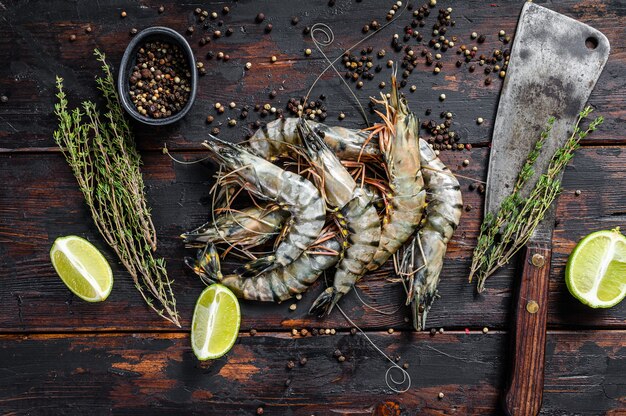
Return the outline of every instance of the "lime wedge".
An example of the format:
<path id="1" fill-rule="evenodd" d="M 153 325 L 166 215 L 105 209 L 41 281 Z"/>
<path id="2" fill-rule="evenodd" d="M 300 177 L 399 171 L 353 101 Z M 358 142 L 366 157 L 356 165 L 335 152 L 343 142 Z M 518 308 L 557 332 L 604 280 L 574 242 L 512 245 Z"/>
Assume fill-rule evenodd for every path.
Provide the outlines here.
<path id="1" fill-rule="evenodd" d="M 238 335 L 240 324 L 240 309 L 238 299 L 228 288 L 220 284 L 213 284 L 203 291 L 197 301 L 193 316 L 191 330 L 191 342 L 194 353 L 199 360 L 205 360 L 219 358 L 228 352 L 234 344 Z"/>
<path id="2" fill-rule="evenodd" d="M 569 257 L 566 268 L 566 283 L 571 294 L 583 303 L 593 308 L 609 308 L 623 300 L 626 295 L 626 237 L 619 232 L 619 228 L 612 230 L 598 231 L 587 236 L 579 242 Z"/>
<path id="3" fill-rule="evenodd" d="M 110 294 L 113 283 L 112 271 L 105 257 L 88 241 L 80 237 L 73 236 L 60 237 L 55 240 L 50 252 L 51 261 L 56 271 L 65 284 L 75 295 L 88 302 L 99 302 L 105 300 Z"/>

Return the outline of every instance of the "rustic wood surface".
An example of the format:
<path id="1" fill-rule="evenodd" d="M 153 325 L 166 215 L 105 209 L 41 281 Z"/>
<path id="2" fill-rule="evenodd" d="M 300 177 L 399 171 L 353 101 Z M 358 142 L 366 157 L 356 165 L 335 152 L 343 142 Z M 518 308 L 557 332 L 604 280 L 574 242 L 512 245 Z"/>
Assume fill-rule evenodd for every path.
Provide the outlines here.
<path id="1" fill-rule="evenodd" d="M 468 189 L 471 183 L 485 179 L 490 137 L 501 81 L 484 86 L 484 73 L 455 67 L 455 50 L 445 52 L 443 73 L 435 76 L 427 65 L 419 65 L 408 80 L 417 92 L 405 90 L 411 107 L 422 117 L 429 107 L 435 120 L 442 110 L 454 113 L 453 127 L 473 150 L 442 153 L 442 160 L 467 178 L 460 178 L 465 204 L 471 206 L 450 244 L 437 300 L 429 315 L 428 328 L 446 328 L 444 334 L 413 333 L 408 322 L 409 310 L 401 305 L 402 288 L 387 281 L 390 265 L 359 283 L 359 296 L 389 313 L 371 312 L 353 294 L 342 301 L 343 310 L 389 355 L 409 365 L 413 388 L 405 394 L 393 394 L 384 383 L 388 363 L 369 345 L 362 334 L 349 335 L 350 324 L 337 312 L 321 322 L 305 312 L 325 283 L 319 281 L 290 312 L 291 301 L 279 305 L 242 302 L 242 336 L 224 359 L 198 364 L 191 351 L 187 334 L 194 302 L 204 285 L 184 268 L 182 257 L 188 255 L 177 235 L 209 219 L 209 188 L 214 165 L 176 165 L 160 151 L 165 142 L 174 156 L 192 161 L 202 156 L 200 144 L 212 127 L 220 126 L 222 138 L 239 142 L 259 115 L 255 111 L 233 128 L 226 126 L 227 117 L 238 117 L 238 110 L 216 115 L 213 103 L 262 104 L 283 108 L 290 97 L 301 97 L 326 63 L 301 29 L 318 21 L 330 25 L 336 41 L 326 52 L 333 57 L 362 38 L 361 27 L 375 19 L 382 23 L 392 1 L 306 1 L 171 2 L 98 0 L 94 1 L 0 1 L 0 94 L 9 98 L 0 109 L 0 414 L 174 414 L 197 413 L 254 414 L 262 406 L 266 414 L 420 414 L 431 415 L 500 414 L 498 399 L 505 387 L 515 263 L 488 280 L 486 293 L 477 296 L 467 278 L 469 263 L 481 219 L 482 195 Z M 184 327 L 177 329 L 146 308 L 129 277 L 100 238 L 69 169 L 52 138 L 55 75 L 63 76 L 71 103 L 97 98 L 93 77 L 100 70 L 90 51 L 97 46 L 117 65 L 134 28 L 140 29 L 156 25 L 169 26 L 183 34 L 191 24 L 197 30 L 187 38 L 208 75 L 200 78 L 197 102 L 182 122 L 166 128 L 136 128 L 148 196 L 160 240 L 159 253 L 167 259 Z M 612 44 L 612 55 L 589 102 L 607 121 L 581 148 L 565 173 L 563 194 L 559 197 L 550 276 L 545 386 L 542 415 L 626 415 L 626 302 L 608 310 L 591 310 L 571 298 L 562 279 L 568 255 L 580 238 L 592 231 L 626 225 L 626 137 L 622 129 L 626 115 L 626 2 L 618 0 L 550 1 L 547 6 L 603 30 Z M 71 234 L 83 235 L 101 249 L 112 265 L 116 279 L 112 295 L 103 304 L 87 304 L 74 297 L 60 282 L 49 262 L 48 250 L 56 237 Z M 471 46 L 470 32 L 483 33 L 488 37 L 479 54 L 503 45 L 496 38 L 500 28 L 513 34 L 522 1 L 438 1 L 437 7 L 452 7 L 456 25 L 448 32 Z M 355 127 L 363 123 L 350 95 L 337 78 L 328 73 L 313 91 L 312 98 L 327 95 L 328 122 Z M 192 12 L 197 7 L 217 12 L 234 34 L 199 46 L 203 29 Z M 409 11 L 362 46 L 387 49 L 382 65 L 389 59 L 402 59 L 390 46 L 391 37 L 411 22 Z M 362 103 L 379 92 L 378 83 L 389 80 L 387 67 L 354 93 Z M 291 337 L 293 329 L 336 328 L 337 336 Z M 275 28 L 269 35 L 253 20 L 262 11 Z M 204 58 L 209 50 L 230 54 L 228 63 Z M 339 364 L 332 354 L 338 347 L 347 357 Z M 434 21 L 432 14 L 422 32 L 428 33 Z M 211 126 L 204 122 L 208 113 L 216 117 Z M 289 359 L 297 362 L 294 370 L 285 368 Z M 242 69 L 246 61 L 254 64 L 250 72 Z M 310 57 L 303 56 L 305 47 L 315 50 Z M 292 15 L 301 18 L 297 25 L 290 24 Z M 267 96 L 272 89 L 279 93 L 274 100 Z M 343 122 L 336 119 L 340 111 L 347 115 Z M 303 356 L 309 360 L 304 367 L 298 363 Z M 225 4 L 232 12 L 220 15 Z"/>

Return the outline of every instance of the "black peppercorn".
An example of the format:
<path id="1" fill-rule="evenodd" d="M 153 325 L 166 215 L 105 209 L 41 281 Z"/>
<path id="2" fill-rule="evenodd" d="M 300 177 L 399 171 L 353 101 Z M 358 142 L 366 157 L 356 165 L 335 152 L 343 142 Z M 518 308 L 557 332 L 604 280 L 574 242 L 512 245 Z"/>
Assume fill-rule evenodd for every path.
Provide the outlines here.
<path id="1" fill-rule="evenodd" d="M 264 21 L 265 17 L 266 16 L 262 13 L 258 13 L 260 14 L 257 14 L 256 19 L 255 19 L 257 23 L 260 23 Z"/>
<path id="2" fill-rule="evenodd" d="M 265 32 L 268 33 L 270 33 L 272 31 L 273 27 L 274 26 L 270 23 L 268 23 L 265 28 Z"/>

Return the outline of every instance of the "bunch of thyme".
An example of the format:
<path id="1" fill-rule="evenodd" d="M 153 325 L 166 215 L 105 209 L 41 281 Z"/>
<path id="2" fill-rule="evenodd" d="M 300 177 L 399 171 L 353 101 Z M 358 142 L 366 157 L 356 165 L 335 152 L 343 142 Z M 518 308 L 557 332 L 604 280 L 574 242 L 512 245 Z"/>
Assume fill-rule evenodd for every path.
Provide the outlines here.
<path id="1" fill-rule="evenodd" d="M 540 136 L 520 172 L 512 193 L 503 200 L 497 213 L 487 213 L 483 221 L 477 244 L 474 250 L 469 278 L 470 282 L 477 275 L 477 290 L 483 292 L 486 279 L 501 267 L 507 264 L 511 259 L 528 241 L 561 190 L 560 175 L 579 147 L 579 142 L 596 129 L 604 121 L 601 116 L 594 119 L 585 130 L 580 127 L 581 122 L 593 111 L 591 107 L 586 107 L 579 115 L 572 134 L 565 144 L 557 150 L 551 159 L 546 173 L 542 174 L 527 198 L 521 196 L 521 189 L 535 173 L 533 167 L 546 140 L 550 135 L 555 119 L 551 117 L 548 121 L 547 126 Z"/>
<path id="2" fill-rule="evenodd" d="M 108 244 L 117 254 L 121 262 L 131 275 L 136 287 L 148 305 L 161 316 L 180 327 L 176 304 L 163 258 L 155 259 L 153 255 L 157 245 L 156 234 L 144 193 L 144 185 L 140 169 L 141 159 L 135 147 L 134 139 L 120 104 L 110 66 L 106 62 L 104 54 L 95 49 L 94 55 L 101 64 L 104 76 L 95 78 L 108 110 L 103 116 L 93 102 L 85 101 L 81 107 L 70 111 L 63 87 L 63 79 L 57 76 L 58 100 L 54 110 L 60 124 L 53 135 L 72 169 L 98 230 Z"/>

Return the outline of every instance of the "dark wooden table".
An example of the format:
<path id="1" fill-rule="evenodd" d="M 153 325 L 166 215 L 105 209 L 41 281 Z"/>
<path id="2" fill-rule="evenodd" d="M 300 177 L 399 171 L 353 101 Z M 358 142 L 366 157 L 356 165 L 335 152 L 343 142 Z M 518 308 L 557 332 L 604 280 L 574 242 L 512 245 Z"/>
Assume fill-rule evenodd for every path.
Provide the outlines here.
<path id="1" fill-rule="evenodd" d="M 309 1 L 179 3 L 150 1 L 4 1 L 0 3 L 0 94 L 9 98 L 0 109 L 0 414 L 178 414 L 195 413 L 254 414 L 260 406 L 266 414 L 409 414 L 432 415 L 498 414 L 498 398 L 505 382 L 508 332 L 515 267 L 513 263 L 488 281 L 486 293 L 478 295 L 466 279 L 481 217 L 482 195 L 468 189 L 473 180 L 461 178 L 465 203 L 475 208 L 466 213 L 449 247 L 438 299 L 429 315 L 428 328 L 446 329 L 438 335 L 411 331 L 400 285 L 388 283 L 391 265 L 365 279 L 358 285 L 361 298 L 389 313 L 372 312 L 352 294 L 341 302 L 345 311 L 384 352 L 407 364 L 413 387 L 404 394 L 392 394 L 383 380 L 388 363 L 336 312 L 322 322 L 308 315 L 306 311 L 324 283 L 318 282 L 290 312 L 291 303 L 264 305 L 242 302 L 241 336 L 227 357 L 200 364 L 190 349 L 189 326 L 194 303 L 204 284 L 186 270 L 181 259 L 188 254 L 177 235 L 208 220 L 211 165 L 178 166 L 160 151 L 165 142 L 174 156 L 191 160 L 202 156 L 200 144 L 212 127 L 221 126 L 220 137 L 239 142 L 258 113 L 230 128 L 226 118 L 239 116 L 235 110 L 217 116 L 213 103 L 264 104 L 284 108 L 289 98 L 302 96 L 325 63 L 302 29 L 318 21 L 333 28 L 336 42 L 325 51 L 333 57 L 362 37 L 362 26 L 375 19 L 383 23 L 392 1 Z M 97 97 L 93 78 L 100 70 L 90 51 L 97 46 L 117 65 L 134 28 L 141 29 L 155 25 L 169 26 L 182 33 L 194 25 L 189 41 L 208 74 L 200 80 L 197 102 L 183 121 L 166 129 L 136 127 L 148 196 L 160 240 L 159 253 L 167 259 L 183 323 L 179 330 L 147 309 L 127 274 L 99 236 L 67 164 L 52 139 L 55 74 L 63 77 L 72 103 Z M 563 279 L 566 258 L 578 240 L 591 231 L 626 225 L 626 48 L 626 3 L 620 0 L 550 1 L 546 6 L 599 28 L 610 38 L 613 52 L 589 103 L 607 120 L 579 151 L 565 173 L 563 193 L 559 199 L 552 264 L 543 415 L 626 415 L 626 302 L 608 310 L 591 310 L 571 298 Z M 412 109 L 422 117 L 429 107 L 435 120 L 443 110 L 454 113 L 454 128 L 473 150 L 442 153 L 442 159 L 456 172 L 477 180 L 485 180 L 491 130 L 501 84 L 500 79 L 485 87 L 482 69 L 470 74 L 466 65 L 456 68 L 456 47 L 445 53 L 441 75 L 421 63 L 409 77 L 406 92 Z M 78 300 L 64 287 L 50 264 L 48 252 L 55 237 L 70 234 L 85 236 L 103 251 L 115 270 L 115 286 L 107 302 L 92 305 Z M 469 39 L 472 30 L 487 35 L 479 53 L 489 53 L 499 46 L 498 30 L 513 34 L 522 1 L 439 1 L 437 7 L 452 7 L 455 23 L 446 36 L 458 35 L 457 46 L 476 44 Z M 347 89 L 329 72 L 311 95 L 327 94 L 328 122 L 356 127 L 361 120 Z M 391 37 L 412 21 L 408 10 L 395 23 L 362 45 L 387 49 L 382 72 L 355 92 L 362 103 L 379 92 L 378 83 L 388 80 L 387 59 L 402 59 L 390 46 Z M 199 46 L 204 30 L 194 14 L 195 7 L 217 12 L 234 34 Z M 293 329 L 334 328 L 336 335 L 292 336 Z M 208 51 L 228 53 L 229 62 L 205 59 Z M 427 40 L 435 18 L 431 16 L 422 30 Z M 286 364 L 304 357 L 309 361 L 290 370 Z M 332 354 L 339 348 L 347 359 L 340 364 Z M 266 23 L 255 24 L 258 12 L 266 14 Z M 262 30 L 269 21 L 275 27 L 269 35 Z M 210 113 L 217 117 L 210 127 L 204 120 Z M 315 49 L 311 57 L 304 57 L 304 48 Z M 279 92 L 275 100 L 267 97 L 271 89 Z M 300 18 L 298 25 L 291 25 L 292 15 Z M 347 114 L 343 122 L 336 120 L 340 112 Z M 221 15 L 226 4 L 231 13 Z"/>

